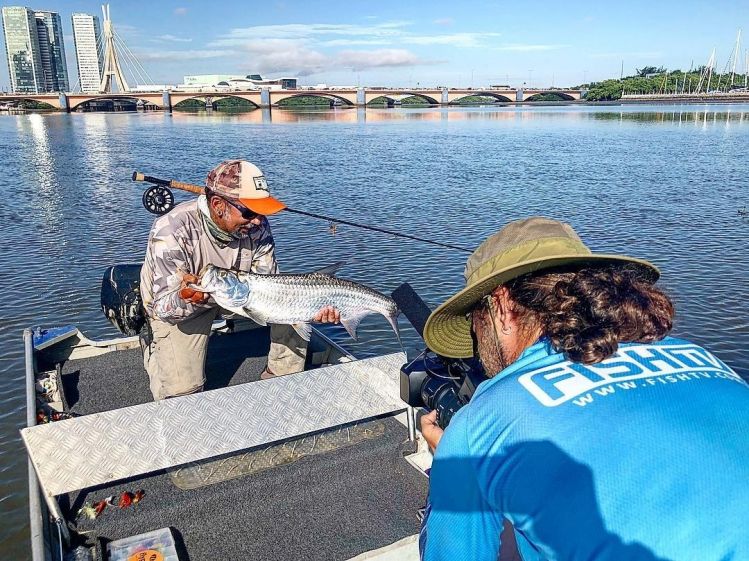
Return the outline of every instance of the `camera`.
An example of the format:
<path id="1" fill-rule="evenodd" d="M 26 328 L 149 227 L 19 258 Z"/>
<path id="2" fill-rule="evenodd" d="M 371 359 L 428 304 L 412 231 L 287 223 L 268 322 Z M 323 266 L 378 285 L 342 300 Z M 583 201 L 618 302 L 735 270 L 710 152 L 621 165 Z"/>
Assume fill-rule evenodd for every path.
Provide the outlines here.
<path id="1" fill-rule="evenodd" d="M 479 383 L 486 379 L 483 369 L 476 359 L 461 360 L 442 357 L 426 349 L 412 360 L 402 366 L 400 372 L 400 397 L 410 405 L 437 411 L 437 421 L 439 426 L 445 429 L 456 412 L 470 401 Z"/>
<path id="2" fill-rule="evenodd" d="M 479 384 L 487 378 L 478 359 L 456 359 L 444 357 L 426 349 L 402 366 L 400 372 L 400 398 L 413 407 L 424 408 L 437 411 L 437 421 L 439 426 L 445 430 L 456 411 L 469 402 Z M 408 320 L 423 339 L 423 328 L 431 311 L 410 285 L 404 283 L 391 293 L 393 298 Z"/>

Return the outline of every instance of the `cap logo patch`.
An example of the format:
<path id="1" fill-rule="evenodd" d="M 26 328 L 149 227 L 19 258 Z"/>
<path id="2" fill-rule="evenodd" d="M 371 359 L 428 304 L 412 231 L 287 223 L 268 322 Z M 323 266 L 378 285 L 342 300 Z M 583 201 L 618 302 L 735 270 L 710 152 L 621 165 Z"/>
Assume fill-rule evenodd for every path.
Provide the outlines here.
<path id="1" fill-rule="evenodd" d="M 259 176 L 253 178 L 256 189 L 268 192 L 268 189 L 267 182 L 264 176 Z"/>

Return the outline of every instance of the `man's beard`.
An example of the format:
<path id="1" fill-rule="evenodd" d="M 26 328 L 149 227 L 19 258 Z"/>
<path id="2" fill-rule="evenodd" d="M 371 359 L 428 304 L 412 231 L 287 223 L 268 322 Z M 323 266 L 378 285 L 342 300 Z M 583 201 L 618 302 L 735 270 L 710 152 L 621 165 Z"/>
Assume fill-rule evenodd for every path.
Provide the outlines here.
<path id="1" fill-rule="evenodd" d="M 512 362 L 507 351 L 497 337 L 491 325 L 486 325 L 474 335 L 476 338 L 475 344 L 477 353 L 486 375 L 491 378 L 509 366 Z M 485 320 L 489 318 L 484 317 Z"/>

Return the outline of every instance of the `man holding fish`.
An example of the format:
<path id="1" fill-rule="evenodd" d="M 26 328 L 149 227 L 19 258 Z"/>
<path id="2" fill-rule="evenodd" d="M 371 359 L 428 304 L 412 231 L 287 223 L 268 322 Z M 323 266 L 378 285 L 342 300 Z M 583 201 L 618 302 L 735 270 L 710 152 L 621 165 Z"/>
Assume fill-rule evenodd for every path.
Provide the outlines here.
<path id="1" fill-rule="evenodd" d="M 230 160 L 221 163 L 208 174 L 205 194 L 194 200 L 183 203 L 155 221 L 149 236 L 146 258 L 141 273 L 141 291 L 148 318 L 147 332 L 141 339 L 144 355 L 144 365 L 149 375 L 151 392 L 156 400 L 202 391 L 205 381 L 204 370 L 208 340 L 212 324 L 220 308 L 207 292 L 197 290 L 198 274 L 208 265 L 256 274 L 278 274 L 274 243 L 267 217 L 284 209 L 285 205 L 270 195 L 265 178 L 257 166 L 242 160 Z M 272 324 L 268 365 L 260 377 L 264 379 L 298 372 L 304 369 L 307 341 L 290 326 Z M 333 323 L 340 321 L 340 313 L 333 306 L 322 306 L 314 317 L 313 321 Z"/>

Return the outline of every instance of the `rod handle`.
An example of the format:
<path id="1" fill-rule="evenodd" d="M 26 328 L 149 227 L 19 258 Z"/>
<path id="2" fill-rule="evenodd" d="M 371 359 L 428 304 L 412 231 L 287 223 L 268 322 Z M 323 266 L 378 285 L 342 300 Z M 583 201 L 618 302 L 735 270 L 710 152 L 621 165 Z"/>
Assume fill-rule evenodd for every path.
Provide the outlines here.
<path id="1" fill-rule="evenodd" d="M 205 188 L 201 186 L 178 181 L 174 180 L 169 181 L 169 186 L 173 188 L 186 191 L 197 194 L 202 194 L 205 192 Z"/>
<path id="2" fill-rule="evenodd" d="M 189 192 L 197 194 L 204 194 L 204 187 L 201 186 L 183 182 L 158 178 L 146 175 L 142 172 L 134 171 L 132 175 L 132 180 L 134 181 L 151 183 Z"/>

